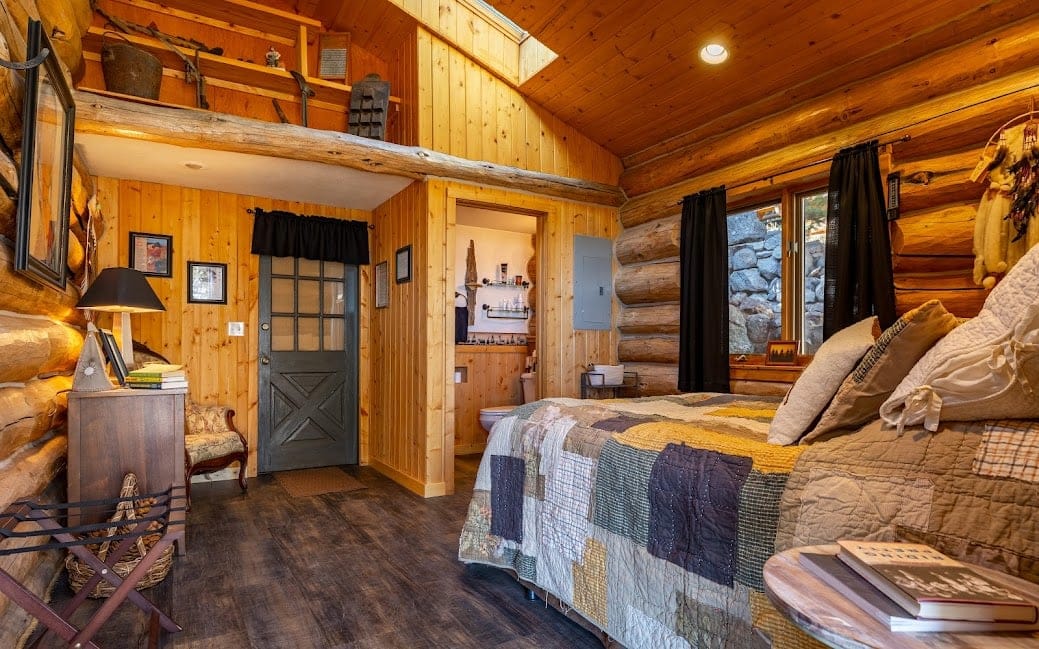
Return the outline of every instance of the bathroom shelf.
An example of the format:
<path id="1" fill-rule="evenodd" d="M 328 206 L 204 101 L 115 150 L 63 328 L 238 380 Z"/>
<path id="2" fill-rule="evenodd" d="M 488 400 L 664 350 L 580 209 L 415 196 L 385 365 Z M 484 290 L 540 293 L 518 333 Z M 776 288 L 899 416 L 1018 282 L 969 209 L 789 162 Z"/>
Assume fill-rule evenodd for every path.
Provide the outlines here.
<path id="1" fill-rule="evenodd" d="M 492 281 L 485 278 L 481 281 L 485 287 L 512 288 L 517 289 L 526 289 L 530 287 L 529 281 L 523 280 L 520 285 L 513 282 L 506 282 Z"/>
<path id="2" fill-rule="evenodd" d="M 524 320 L 529 317 L 529 307 L 523 307 L 519 309 L 511 308 L 507 308 L 493 307 L 487 304 L 483 304 L 482 307 L 488 318 L 501 319 L 515 319 Z"/>

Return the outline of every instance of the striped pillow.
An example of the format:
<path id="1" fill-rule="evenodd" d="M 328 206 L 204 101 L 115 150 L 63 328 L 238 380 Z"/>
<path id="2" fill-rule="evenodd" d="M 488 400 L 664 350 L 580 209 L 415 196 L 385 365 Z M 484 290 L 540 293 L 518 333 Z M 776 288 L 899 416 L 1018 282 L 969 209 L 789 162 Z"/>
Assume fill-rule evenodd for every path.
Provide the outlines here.
<path id="1" fill-rule="evenodd" d="M 879 416 L 879 408 L 922 356 L 939 340 L 959 325 L 959 319 L 944 308 L 939 300 L 931 300 L 906 313 L 885 330 L 841 385 L 815 427 L 799 441 L 803 444 L 810 443 L 837 431 L 854 428 Z"/>

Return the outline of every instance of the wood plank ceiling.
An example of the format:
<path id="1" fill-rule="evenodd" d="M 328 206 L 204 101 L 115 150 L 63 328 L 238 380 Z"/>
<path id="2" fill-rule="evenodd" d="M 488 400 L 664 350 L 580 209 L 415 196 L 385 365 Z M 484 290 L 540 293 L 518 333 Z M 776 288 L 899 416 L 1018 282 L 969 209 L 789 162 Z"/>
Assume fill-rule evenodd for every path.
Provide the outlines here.
<path id="1" fill-rule="evenodd" d="M 622 158 L 626 168 L 639 165 L 654 157 L 727 132 L 817 96 L 846 87 L 939 50 L 992 31 L 1034 14 L 1036 0 L 938 0 L 895 2 L 888 0 L 783 0 L 775 2 L 747 0 L 487 0 L 560 56 L 521 86 L 520 91 Z M 400 23 L 403 13 L 387 1 L 296 0 L 296 9 L 334 29 L 350 30 L 356 20 L 370 49 L 400 33 L 376 22 Z M 710 40 L 724 43 L 732 53 L 725 64 L 710 67 L 698 58 L 699 49 Z"/>

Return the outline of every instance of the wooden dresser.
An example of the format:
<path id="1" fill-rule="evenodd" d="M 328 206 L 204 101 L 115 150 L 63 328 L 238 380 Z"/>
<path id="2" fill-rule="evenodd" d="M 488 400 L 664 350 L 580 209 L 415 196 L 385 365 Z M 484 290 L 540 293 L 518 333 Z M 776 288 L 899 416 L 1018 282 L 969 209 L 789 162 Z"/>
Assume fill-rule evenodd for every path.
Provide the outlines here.
<path id="1" fill-rule="evenodd" d="M 184 486 L 184 421 L 186 390 L 136 390 L 127 388 L 97 392 L 70 392 L 68 402 L 68 498 L 70 502 L 117 497 L 120 491 L 124 475 L 130 471 L 136 474 L 141 493 L 161 491 L 172 486 Z M 83 513 L 82 522 L 96 522 L 107 519 L 101 512 Z M 174 512 L 170 518 L 183 524 L 183 512 Z M 70 514 L 70 523 L 75 524 L 77 517 Z"/>

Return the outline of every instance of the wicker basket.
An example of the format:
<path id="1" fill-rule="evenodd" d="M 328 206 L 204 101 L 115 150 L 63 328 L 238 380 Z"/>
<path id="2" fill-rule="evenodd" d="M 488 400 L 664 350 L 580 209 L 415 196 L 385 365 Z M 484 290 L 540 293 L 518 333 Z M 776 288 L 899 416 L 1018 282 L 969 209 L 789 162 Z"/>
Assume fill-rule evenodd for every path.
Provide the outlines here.
<path id="1" fill-rule="evenodd" d="M 154 501 L 150 499 L 121 501 L 110 520 L 113 526 L 89 533 L 100 539 L 119 534 L 129 533 L 133 528 L 137 517 L 146 515 Z M 139 536 L 135 543 L 113 567 L 116 574 L 124 578 L 134 569 L 149 550 L 161 537 L 159 532 Z M 172 566 L 173 548 L 172 544 L 164 550 L 135 587 L 140 590 L 156 585 L 164 579 Z M 76 594 L 95 573 L 94 569 L 70 553 L 65 562 L 70 586 Z M 139 496 L 136 474 L 128 473 L 124 478 L 120 498 L 129 498 Z M 102 579 L 90 594 L 90 598 L 108 598 L 116 589 L 106 580 Z M 103 561 L 107 555 L 111 542 L 107 540 L 87 547 Z M 156 529 L 161 525 L 153 520 L 148 531 Z M 114 525 L 123 521 L 125 525 Z"/>

